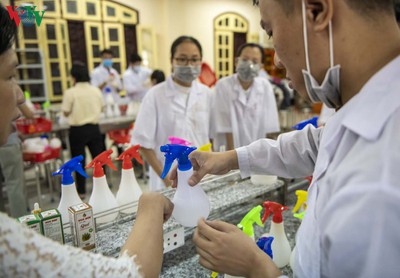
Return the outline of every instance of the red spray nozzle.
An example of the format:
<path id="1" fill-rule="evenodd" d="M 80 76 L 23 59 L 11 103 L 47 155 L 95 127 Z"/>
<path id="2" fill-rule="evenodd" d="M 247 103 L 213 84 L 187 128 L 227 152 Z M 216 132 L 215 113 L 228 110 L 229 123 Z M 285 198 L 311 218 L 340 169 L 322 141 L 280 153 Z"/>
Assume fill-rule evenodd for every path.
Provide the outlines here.
<path id="1" fill-rule="evenodd" d="M 102 167 L 105 164 L 114 170 L 117 170 L 113 163 L 112 164 L 111 156 L 110 156 L 113 152 L 114 151 L 110 149 L 103 152 L 94 158 L 85 168 L 85 169 L 93 167 L 94 169 L 93 177 L 99 178 L 104 176 L 104 171 Z"/>
<path id="2" fill-rule="evenodd" d="M 278 203 L 269 201 L 262 202 L 265 209 L 265 210 L 264 214 L 262 218 L 262 223 L 266 223 L 265 222 L 271 213 L 273 216 L 272 221 L 275 223 L 282 223 L 283 221 L 282 212 L 289 209 L 287 206 L 284 206 Z"/>
<path id="3" fill-rule="evenodd" d="M 139 144 L 131 147 L 124 151 L 116 160 L 123 160 L 123 163 L 122 168 L 126 170 L 128 169 L 132 169 L 133 168 L 132 163 L 132 159 L 134 158 L 141 164 L 143 164 L 143 162 L 140 156 L 139 150 L 140 146 Z"/>

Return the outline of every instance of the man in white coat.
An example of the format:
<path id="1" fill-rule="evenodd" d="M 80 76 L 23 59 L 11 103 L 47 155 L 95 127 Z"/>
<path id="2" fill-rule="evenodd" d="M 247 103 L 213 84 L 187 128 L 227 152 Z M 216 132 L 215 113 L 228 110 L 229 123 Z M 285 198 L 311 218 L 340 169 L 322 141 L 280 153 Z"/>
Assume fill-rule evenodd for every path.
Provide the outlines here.
<path id="1" fill-rule="evenodd" d="M 258 139 L 266 138 L 267 134 L 280 131 L 278 114 L 276 101 L 272 86 L 268 80 L 259 76 L 259 72 L 262 67 L 262 63 L 264 55 L 263 49 L 260 45 L 252 43 L 247 43 L 240 46 L 237 53 L 236 64 L 236 74 L 220 79 L 215 86 L 215 100 L 213 110 L 215 114 L 215 125 L 217 138 L 226 139 L 226 149 L 228 150 L 247 145 Z M 222 134 L 226 138 L 220 138 Z M 217 142 L 221 145 L 223 142 Z"/>
<path id="2" fill-rule="evenodd" d="M 91 85 L 98 87 L 102 91 L 104 99 L 107 103 L 107 94 L 111 94 L 113 101 L 116 103 L 120 100 L 119 91 L 122 90 L 122 84 L 117 70 L 112 67 L 113 63 L 113 54 L 112 50 L 108 49 L 104 49 L 101 53 L 102 63 L 93 70 L 91 74 Z"/>
<path id="3" fill-rule="evenodd" d="M 123 85 L 128 97 L 130 101 L 141 102 L 145 94 L 150 87 L 150 77 L 152 73 L 152 70 L 148 68 L 142 66 L 142 58 L 137 53 L 133 53 L 130 58 L 130 64 L 126 71 L 124 72 L 123 77 Z"/>
<path id="4" fill-rule="evenodd" d="M 392 0 L 260 0 L 254 2 L 259 5 L 261 16 L 261 26 L 274 40 L 276 65 L 285 67 L 294 89 L 299 92 L 338 110 L 322 128 L 315 128 L 309 125 L 302 130 L 282 134 L 277 140 L 261 139 L 247 146 L 223 153 L 208 154 L 194 151 L 190 156 L 195 172 L 188 182 L 194 186 L 207 173 L 220 174 L 239 167 L 243 178 L 253 173 L 273 174 L 285 177 L 303 177 L 313 174 L 313 179 L 308 191 L 307 211 L 297 234 L 294 261 L 294 277 L 398 277 L 400 272 L 400 170 L 400 33 L 395 18 Z M 267 255 L 261 251 L 251 239 L 233 225 L 219 221 L 208 221 L 200 220 L 194 238 L 201 264 L 206 268 L 236 276 L 255 277 L 278 277 L 281 273 Z M 169 175 L 176 183 L 176 172 Z"/>

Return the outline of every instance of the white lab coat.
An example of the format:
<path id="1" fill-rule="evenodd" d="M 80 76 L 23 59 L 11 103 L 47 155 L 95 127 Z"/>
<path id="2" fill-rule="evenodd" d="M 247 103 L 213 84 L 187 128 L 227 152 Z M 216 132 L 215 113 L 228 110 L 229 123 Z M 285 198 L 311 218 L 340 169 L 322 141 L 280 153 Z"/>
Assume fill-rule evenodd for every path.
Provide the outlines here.
<path id="1" fill-rule="evenodd" d="M 398 57 L 372 77 L 359 93 L 331 117 L 324 128 L 316 129 L 309 125 L 301 131 L 296 131 L 281 135 L 277 142 L 264 139 L 237 150 L 242 176 L 249 176 L 250 172 L 274 174 L 285 177 L 300 177 L 313 174 L 313 180 L 308 191 L 307 211 L 297 234 L 295 267 L 294 272 L 296 277 L 398 277 L 400 272 L 400 170 L 400 57 Z"/>
<path id="2" fill-rule="evenodd" d="M 106 100 L 105 93 L 105 87 L 110 87 L 114 101 L 114 102 L 118 103 L 120 99 L 118 92 L 120 90 L 122 90 L 122 85 L 121 80 L 119 76 L 119 73 L 113 68 L 110 69 L 110 71 L 105 67 L 101 64 L 98 66 L 92 71 L 91 76 L 91 84 L 94 86 L 98 87 L 104 82 L 108 80 L 111 73 L 114 77 L 114 78 L 113 82 L 108 82 L 106 86 L 103 88 L 102 92 L 104 100 Z"/>
<path id="3" fill-rule="evenodd" d="M 137 72 L 134 71 L 131 66 L 126 69 L 123 75 L 123 85 L 128 97 L 132 101 L 141 101 L 148 90 L 150 86 L 149 78 L 152 74 L 152 70 L 144 67 L 139 67 L 139 71 Z"/>
<path id="4" fill-rule="evenodd" d="M 239 82 L 237 74 L 222 78 L 217 83 L 215 89 L 215 101 L 214 105 L 216 134 L 233 133 L 234 148 L 247 145 L 257 140 L 265 137 L 267 133 L 279 132 L 280 128 L 276 102 L 272 87 L 268 80 L 260 77 L 255 78 L 247 96 Z"/>
<path id="5" fill-rule="evenodd" d="M 142 102 L 135 124 L 131 141 L 132 144 L 140 144 L 142 147 L 154 150 L 159 161 L 164 165 L 164 155 L 159 148 L 165 144 L 169 144 L 168 137 L 173 136 L 179 137 L 185 139 L 198 147 L 203 145 L 209 143 L 211 124 L 211 111 L 212 93 L 210 89 L 204 85 L 193 80 L 187 103 L 180 93 L 171 77 L 165 81 L 151 88 L 146 94 Z M 162 181 L 150 166 L 150 175 L 149 184 L 152 191 L 165 189 L 165 187 Z"/>

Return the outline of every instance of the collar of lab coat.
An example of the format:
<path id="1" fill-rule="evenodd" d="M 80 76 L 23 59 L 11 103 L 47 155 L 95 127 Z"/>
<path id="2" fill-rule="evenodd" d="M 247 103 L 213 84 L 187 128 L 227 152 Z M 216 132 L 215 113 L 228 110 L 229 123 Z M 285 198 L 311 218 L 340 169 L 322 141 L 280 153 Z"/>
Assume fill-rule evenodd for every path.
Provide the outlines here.
<path id="1" fill-rule="evenodd" d="M 333 156 L 343 134 L 346 129 L 350 130 L 360 136 L 370 141 L 376 140 L 382 132 L 386 122 L 390 117 L 400 106 L 399 96 L 400 86 L 400 79 L 398 78 L 400 70 L 400 56 L 388 64 L 373 76 L 363 87 L 360 92 L 356 95 L 331 117 L 324 129 L 322 140 L 325 142 L 319 151 L 318 158 L 320 160 L 314 172 L 314 180 L 317 180 L 326 170 Z"/>
<path id="2" fill-rule="evenodd" d="M 189 109 L 196 103 L 198 98 L 201 93 L 200 86 L 197 82 L 198 81 L 193 81 L 190 89 L 189 94 L 188 106 L 186 108 L 186 103 L 183 102 L 183 98 L 179 97 L 179 93 L 176 88 L 176 86 L 171 76 L 167 78 L 167 84 L 166 97 L 168 97 L 172 99 L 174 104 L 175 103 L 183 108 Z"/>
<path id="3" fill-rule="evenodd" d="M 262 94 L 264 92 L 260 82 L 259 81 L 258 77 L 254 78 L 253 83 L 249 88 L 249 98 L 247 101 L 247 97 L 238 79 L 238 75 L 234 74 L 233 78 L 234 86 L 233 84 L 233 89 L 236 94 L 235 99 L 242 103 L 243 105 L 252 107 L 258 100 L 257 95 Z"/>

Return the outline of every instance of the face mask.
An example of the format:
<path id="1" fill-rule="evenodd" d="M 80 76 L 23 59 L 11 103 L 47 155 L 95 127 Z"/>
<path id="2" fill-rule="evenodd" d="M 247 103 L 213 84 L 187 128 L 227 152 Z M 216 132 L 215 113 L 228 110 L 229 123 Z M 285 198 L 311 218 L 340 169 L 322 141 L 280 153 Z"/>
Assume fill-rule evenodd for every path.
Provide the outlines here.
<path id="1" fill-rule="evenodd" d="M 240 80 L 241 80 L 245 82 L 250 82 L 254 80 L 254 78 L 258 76 L 259 75 L 260 67 L 258 64 L 254 64 L 250 61 L 244 61 L 239 59 L 239 61 L 237 67 L 237 72 Z"/>
<path id="2" fill-rule="evenodd" d="M 334 61 L 333 54 L 333 44 L 332 25 L 329 21 L 329 36 L 330 58 L 330 67 L 326 73 L 325 77 L 321 85 L 319 85 L 315 78 L 311 75 L 309 58 L 308 47 L 308 43 L 306 21 L 306 13 L 305 0 L 303 0 L 302 6 L 303 26 L 304 41 L 306 58 L 306 62 L 307 70 L 302 70 L 303 76 L 305 82 L 305 86 L 308 94 L 310 98 L 313 102 L 322 102 L 330 108 L 339 108 L 342 104 L 340 92 L 340 65 L 333 66 Z"/>
<path id="3" fill-rule="evenodd" d="M 113 59 L 104 59 L 103 62 L 102 61 L 104 67 L 111 68 L 113 63 L 112 60 Z"/>
<path id="4" fill-rule="evenodd" d="M 194 80 L 197 79 L 200 74 L 201 70 L 201 69 L 200 65 L 194 66 L 180 66 L 174 65 L 173 68 L 173 77 L 178 80 L 184 83 L 190 83 Z"/>
<path id="5" fill-rule="evenodd" d="M 136 66 L 132 66 L 132 70 L 136 73 L 139 73 L 140 69 L 140 66 L 138 65 L 134 65 Z"/>

